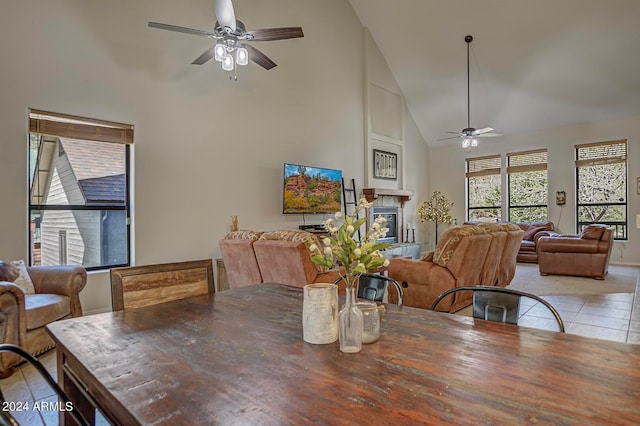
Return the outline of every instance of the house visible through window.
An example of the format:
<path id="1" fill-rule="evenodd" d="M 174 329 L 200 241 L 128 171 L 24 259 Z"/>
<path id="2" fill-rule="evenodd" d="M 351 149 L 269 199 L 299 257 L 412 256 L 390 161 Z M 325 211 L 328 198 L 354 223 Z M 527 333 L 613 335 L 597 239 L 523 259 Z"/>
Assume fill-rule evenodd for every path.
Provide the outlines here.
<path id="1" fill-rule="evenodd" d="M 130 256 L 130 217 L 129 188 L 130 146 L 133 141 L 133 126 L 129 125 L 39 111 L 31 110 L 29 123 L 30 217 L 31 265 L 50 265 L 67 264 L 84 266 L 87 270 L 129 265 Z"/>
<path id="2" fill-rule="evenodd" d="M 467 214 L 468 220 L 472 221 L 493 222 L 500 221 L 502 216 L 501 209 L 501 159 L 500 155 L 494 155 L 484 157 L 472 158 L 466 159 L 467 196 Z"/>
<path id="3" fill-rule="evenodd" d="M 588 224 L 603 224 L 614 227 L 614 239 L 627 239 L 627 145 L 626 140 L 613 141 L 575 145 L 576 163 L 577 215 L 578 233 Z"/>
<path id="4" fill-rule="evenodd" d="M 547 149 L 538 150 L 507 154 L 507 164 L 509 205 L 508 216 L 510 222 L 539 221 L 546 221 L 548 216 L 547 207 L 548 194 L 547 189 Z"/>

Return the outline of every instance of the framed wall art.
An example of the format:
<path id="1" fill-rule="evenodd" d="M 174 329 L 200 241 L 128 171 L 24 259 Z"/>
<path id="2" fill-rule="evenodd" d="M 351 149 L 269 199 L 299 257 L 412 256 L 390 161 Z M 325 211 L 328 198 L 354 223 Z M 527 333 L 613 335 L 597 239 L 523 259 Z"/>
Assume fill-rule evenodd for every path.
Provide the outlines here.
<path id="1" fill-rule="evenodd" d="M 373 152 L 373 178 L 380 179 L 397 180 L 397 154 L 390 152 L 374 149 Z"/>

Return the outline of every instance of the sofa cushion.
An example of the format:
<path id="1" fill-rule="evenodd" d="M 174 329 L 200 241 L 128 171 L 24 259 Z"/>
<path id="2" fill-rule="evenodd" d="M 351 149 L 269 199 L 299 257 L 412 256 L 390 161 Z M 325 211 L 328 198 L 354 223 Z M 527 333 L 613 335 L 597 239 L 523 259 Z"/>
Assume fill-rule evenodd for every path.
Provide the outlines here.
<path id="1" fill-rule="evenodd" d="M 531 252 L 535 253 L 536 251 L 536 243 L 532 241 L 526 240 L 522 240 L 520 250 L 522 252 Z"/>
<path id="2" fill-rule="evenodd" d="M 600 240 L 605 231 L 605 227 L 601 226 L 593 225 L 587 225 L 583 230 L 580 236 L 581 238 L 586 239 Z"/>
<path id="3" fill-rule="evenodd" d="M 525 231 L 523 236 L 523 240 L 532 241 L 533 241 L 533 238 L 537 232 L 547 229 L 546 228 L 545 226 L 531 226 Z"/>
<path id="4" fill-rule="evenodd" d="M 274 231 L 265 232 L 260 236 L 259 240 L 274 240 L 298 242 L 304 242 L 307 248 L 308 249 L 313 243 L 319 248 L 324 247 L 320 243 L 316 235 L 305 231 L 297 230 L 280 230 Z M 329 268 L 320 265 L 314 264 L 318 273 L 325 273 L 329 271 Z M 309 251 L 309 257 L 311 257 L 311 251 Z"/>
<path id="5" fill-rule="evenodd" d="M 248 230 L 239 230 L 237 231 L 233 231 L 229 233 L 225 236 L 225 239 L 244 240 L 249 240 L 254 241 L 259 239 L 263 232 Z"/>
<path id="6" fill-rule="evenodd" d="M 70 302 L 69 297 L 55 294 L 27 294 L 25 297 L 26 321 L 26 327 L 28 331 L 41 327 L 47 324 L 70 315 Z"/>
<path id="7" fill-rule="evenodd" d="M 483 227 L 472 225 L 464 225 L 447 229 L 443 234 L 434 252 L 433 262 L 441 266 L 446 266 L 462 239 L 466 236 L 484 234 L 488 233 Z"/>

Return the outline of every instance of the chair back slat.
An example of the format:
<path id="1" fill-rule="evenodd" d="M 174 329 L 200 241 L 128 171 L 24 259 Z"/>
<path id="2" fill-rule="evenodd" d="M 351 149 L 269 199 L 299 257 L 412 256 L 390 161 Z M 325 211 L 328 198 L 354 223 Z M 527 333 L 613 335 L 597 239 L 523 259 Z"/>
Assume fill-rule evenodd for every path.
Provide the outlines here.
<path id="1" fill-rule="evenodd" d="M 117 268 L 111 269 L 111 279 L 112 301 L 114 311 L 137 308 L 170 301 L 208 294 L 213 294 L 214 288 L 213 268 L 211 259 L 203 260 Z"/>
<path id="2" fill-rule="evenodd" d="M 556 320 L 560 332 L 566 332 L 563 321 L 556 309 L 547 301 L 535 295 L 517 290 L 505 288 L 489 286 L 462 286 L 449 289 L 438 296 L 431 306 L 431 310 L 435 311 L 439 303 L 449 296 L 459 292 L 469 291 L 473 292 L 473 317 L 490 321 L 514 324 L 518 324 L 520 303 L 522 296 L 531 299 L 543 305 L 552 313 Z"/>
<path id="3" fill-rule="evenodd" d="M 394 285 L 397 295 L 398 306 L 403 306 L 403 290 L 399 283 L 395 280 L 389 277 L 379 274 L 367 273 L 360 275 L 358 280 L 357 297 L 363 299 L 379 302 L 383 302 L 385 294 L 387 293 L 388 285 L 390 283 Z M 343 278 L 339 278 L 333 284 L 338 284 Z"/>

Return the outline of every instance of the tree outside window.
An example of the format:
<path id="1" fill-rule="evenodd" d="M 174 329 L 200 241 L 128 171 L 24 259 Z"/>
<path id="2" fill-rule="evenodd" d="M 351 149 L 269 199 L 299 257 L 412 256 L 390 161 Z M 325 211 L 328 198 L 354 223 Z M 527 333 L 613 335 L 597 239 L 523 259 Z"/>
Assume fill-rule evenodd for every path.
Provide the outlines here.
<path id="1" fill-rule="evenodd" d="M 614 228 L 614 239 L 627 239 L 627 173 L 626 154 L 626 140 L 604 142 L 576 145 L 576 169 L 577 215 L 578 233 L 588 224 L 603 224 Z"/>
<path id="2" fill-rule="evenodd" d="M 497 222 L 502 219 L 501 208 L 502 197 L 501 192 L 501 161 L 500 154 L 486 157 L 470 158 L 466 160 L 467 194 L 467 216 L 469 221 L 492 222 Z"/>
<path id="3" fill-rule="evenodd" d="M 548 216 L 547 207 L 548 194 L 547 187 L 547 149 L 507 154 L 508 165 L 507 170 L 509 186 L 509 221 L 514 222 L 537 221 L 546 221 Z"/>

